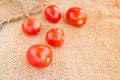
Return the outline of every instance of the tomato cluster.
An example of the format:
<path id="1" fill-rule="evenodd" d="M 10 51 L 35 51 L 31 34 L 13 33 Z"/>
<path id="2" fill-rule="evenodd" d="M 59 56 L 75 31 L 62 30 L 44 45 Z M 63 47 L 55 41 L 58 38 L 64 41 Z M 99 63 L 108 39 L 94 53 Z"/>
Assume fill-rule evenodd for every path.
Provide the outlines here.
<path id="1" fill-rule="evenodd" d="M 32 65 L 39 68 L 44 68 L 51 64 L 52 61 L 52 57 L 53 53 L 51 48 L 45 45 L 37 44 L 38 45 L 34 45 L 29 48 L 26 54 L 27 61 Z M 87 19 L 87 15 L 84 10 L 78 7 L 72 7 L 69 9 L 68 10 L 66 14 L 66 18 L 68 22 L 69 23 L 74 26 L 75 26 L 79 27 L 84 25 L 86 23 Z M 59 28 L 53 28 L 49 30 L 46 34 L 45 38 L 46 42 L 52 46 L 61 46 L 64 42 L 64 33 L 63 29 Z M 42 24 L 39 19 L 35 18 L 29 18 L 25 20 L 22 25 L 22 29 L 24 33 L 30 36 L 38 34 L 40 32 L 42 28 Z M 48 21 L 53 22 L 51 23 L 56 23 L 60 21 L 61 17 L 61 15 L 60 11 L 57 6 L 53 5 L 51 5 L 47 7 L 44 11 L 44 15 Z"/>

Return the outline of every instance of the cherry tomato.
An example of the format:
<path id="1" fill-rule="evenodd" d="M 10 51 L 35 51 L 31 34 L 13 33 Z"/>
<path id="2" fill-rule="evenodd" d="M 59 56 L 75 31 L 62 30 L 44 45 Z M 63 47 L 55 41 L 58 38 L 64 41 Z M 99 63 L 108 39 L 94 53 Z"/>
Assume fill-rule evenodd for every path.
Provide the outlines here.
<path id="1" fill-rule="evenodd" d="M 82 26 L 86 23 L 87 19 L 87 15 L 84 10 L 78 7 L 73 7 L 69 9 L 66 14 L 66 18 L 69 23 L 75 26 L 79 26 L 78 27 Z"/>
<path id="2" fill-rule="evenodd" d="M 44 10 L 44 14 L 48 21 L 49 20 L 51 22 L 56 23 L 61 19 L 61 15 L 60 10 L 56 7 L 58 6 L 52 5 L 49 6 Z"/>
<path id="3" fill-rule="evenodd" d="M 32 45 L 34 46 L 30 47 L 26 54 L 26 57 L 28 62 L 35 67 L 41 68 L 45 68 L 46 67 L 50 64 L 51 64 L 52 60 L 52 51 L 50 47 L 43 45 Z"/>
<path id="4" fill-rule="evenodd" d="M 62 29 L 58 28 L 53 28 L 49 30 L 46 35 L 46 40 L 48 43 L 49 44 L 53 46 L 61 46 L 63 44 L 64 40 L 64 31 Z"/>
<path id="5" fill-rule="evenodd" d="M 28 35 L 35 35 L 39 33 L 42 27 L 42 25 L 40 21 L 38 19 L 34 18 L 29 18 L 27 19 L 23 22 L 22 27 L 23 32 L 27 34 Z"/>

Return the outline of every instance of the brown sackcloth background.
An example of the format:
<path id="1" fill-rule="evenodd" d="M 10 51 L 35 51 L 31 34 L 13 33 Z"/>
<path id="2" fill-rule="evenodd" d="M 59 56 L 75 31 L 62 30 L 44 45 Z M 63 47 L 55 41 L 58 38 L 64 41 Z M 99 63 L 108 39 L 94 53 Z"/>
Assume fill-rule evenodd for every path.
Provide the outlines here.
<path id="1" fill-rule="evenodd" d="M 8 23 L 9 22 L 20 19 L 21 18 L 31 16 L 29 15 L 34 14 L 42 11 L 46 4 L 47 5 L 48 4 L 48 0 L 0 0 L 0 24 Z"/>
<path id="2" fill-rule="evenodd" d="M 41 0 L 0 0 L 0 22 L 6 21 L 13 20 L 13 18 L 19 18 L 19 17 L 27 14 L 36 12 L 36 9 L 39 13 L 38 14 L 31 16 L 34 17 L 39 18 L 42 23 L 43 27 L 41 32 L 38 35 L 34 36 L 28 36 L 22 32 L 21 27 L 22 22 L 26 19 L 25 18 L 5 24 L 3 27 L 2 31 L 0 33 L 0 80 L 120 80 L 120 0 L 47 0 L 49 1 Z M 30 46 L 35 44 L 44 44 L 50 46 L 53 50 L 54 54 L 53 59 L 53 63 L 48 67 L 44 69 L 39 69 L 35 68 L 28 64 L 28 63 L 25 56 L 27 50 Z M 82 27 L 81 28 L 77 28 L 67 23 L 65 16 L 66 11 L 73 6 L 77 6 L 82 8 L 87 12 L 88 16 L 88 20 L 86 24 Z M 65 35 L 65 40 L 64 44 L 60 47 L 52 47 L 46 43 L 45 38 L 44 38 L 46 33 L 49 29 L 54 27 L 59 27 L 63 29 L 64 29 Z M 50 4 L 56 4 L 60 9 L 62 14 L 62 18 L 59 23 L 54 24 L 47 21 L 44 16 L 43 11 L 45 7 Z M 36 6 L 40 6 L 37 9 Z"/>

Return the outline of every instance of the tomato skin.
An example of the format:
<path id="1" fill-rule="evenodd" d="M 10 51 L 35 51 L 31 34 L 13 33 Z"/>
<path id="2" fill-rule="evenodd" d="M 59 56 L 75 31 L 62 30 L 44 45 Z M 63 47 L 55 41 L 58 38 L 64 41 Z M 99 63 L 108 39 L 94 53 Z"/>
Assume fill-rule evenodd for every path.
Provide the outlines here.
<path id="1" fill-rule="evenodd" d="M 87 19 L 87 15 L 84 10 L 78 7 L 72 7 L 69 9 L 68 10 L 66 14 L 66 18 L 69 23 L 77 27 L 81 27 L 82 26 L 86 23 Z"/>
<path id="2" fill-rule="evenodd" d="M 23 22 L 22 27 L 23 32 L 27 34 L 28 35 L 35 35 L 39 33 L 42 27 L 42 25 L 40 21 L 38 19 L 34 18 L 29 18 L 27 19 Z"/>
<path id="3" fill-rule="evenodd" d="M 52 53 L 53 55 L 51 48 L 47 46 L 43 45 L 33 45 L 33 46 L 29 48 L 26 54 L 27 61 L 32 65 L 35 67 L 40 68 L 44 68 L 50 65 L 48 64 L 51 64 L 52 60 Z"/>
<path id="4" fill-rule="evenodd" d="M 62 29 L 58 28 L 53 28 L 49 30 L 46 35 L 46 40 L 48 43 L 49 44 L 53 46 L 61 46 L 64 42 L 64 31 Z"/>
<path id="5" fill-rule="evenodd" d="M 56 7 L 58 6 L 53 5 L 49 5 L 44 11 L 44 14 L 47 20 L 51 22 L 56 23 L 61 19 L 61 15 L 60 10 Z"/>

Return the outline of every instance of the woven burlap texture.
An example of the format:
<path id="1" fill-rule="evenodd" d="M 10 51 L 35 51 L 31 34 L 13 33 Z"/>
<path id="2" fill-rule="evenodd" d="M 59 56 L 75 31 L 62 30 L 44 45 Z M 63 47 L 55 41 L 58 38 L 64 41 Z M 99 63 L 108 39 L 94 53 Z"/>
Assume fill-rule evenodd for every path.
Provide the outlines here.
<path id="1" fill-rule="evenodd" d="M 21 18 L 31 16 L 29 15 L 34 14 L 42 11 L 45 6 L 45 4 L 46 6 L 48 2 L 46 1 L 48 0 L 0 0 L 0 24 L 2 24 L 17 20 Z"/>
<path id="2" fill-rule="evenodd" d="M 54 24 L 49 22 L 45 19 L 44 14 L 43 12 L 44 8 L 42 8 L 42 11 L 36 15 L 32 16 L 38 18 L 42 22 L 42 26 L 43 26 L 41 31 L 38 35 L 34 36 L 26 36 L 21 29 L 21 25 L 22 23 L 25 19 L 24 18 L 20 20 L 11 22 L 11 23 L 3 25 L 3 29 L 0 33 L 0 80 L 120 80 L 120 13 L 120 0 L 49 0 L 47 4 L 54 4 L 58 6 L 61 11 L 62 17 L 62 18 L 59 23 Z M 44 69 L 39 69 L 32 67 L 34 66 L 29 65 L 26 59 L 26 52 L 28 48 L 35 44 L 42 44 L 47 45 L 51 47 L 53 51 L 53 60 L 52 64 L 48 67 Z M 1 21 L 8 20 L 12 17 L 14 17 L 13 14 L 16 16 L 27 10 L 28 11 L 26 7 L 30 7 L 35 4 L 37 0 L 12 0 L 14 2 L 18 1 L 21 5 L 20 6 L 16 4 L 10 2 L 11 0 L 7 0 L 5 5 L 0 6 L 0 13 Z M 88 15 L 88 21 L 83 27 L 77 28 L 67 23 L 65 16 L 66 11 L 72 6 L 76 6 L 80 7 L 84 9 Z M 53 47 L 47 44 L 45 40 L 45 35 L 47 31 L 54 27 L 58 27 L 63 29 L 65 33 L 65 40 L 64 44 L 60 47 Z M 0 0 L 0 5 L 2 5 L 4 0 Z M 27 6 L 25 7 L 20 8 L 22 7 L 21 6 Z M 1 14 L 3 12 L 5 14 Z M 10 6 L 11 4 L 12 8 Z"/>

